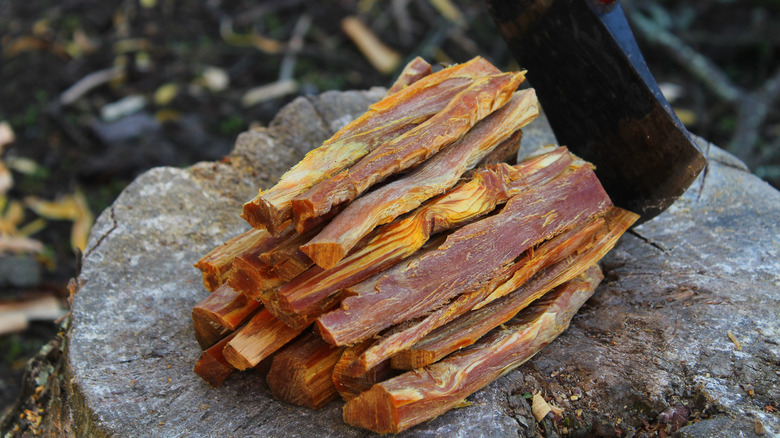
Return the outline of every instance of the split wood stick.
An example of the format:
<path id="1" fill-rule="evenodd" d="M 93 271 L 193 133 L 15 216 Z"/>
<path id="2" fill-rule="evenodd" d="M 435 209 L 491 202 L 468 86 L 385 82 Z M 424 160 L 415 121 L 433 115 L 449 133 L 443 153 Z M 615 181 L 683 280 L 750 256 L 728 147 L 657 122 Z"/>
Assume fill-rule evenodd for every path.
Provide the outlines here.
<path id="1" fill-rule="evenodd" d="M 260 255 L 266 251 L 262 248 L 255 248 L 236 257 L 227 284 L 235 290 L 240 291 L 249 298 L 256 300 L 260 300 L 263 293 L 284 284 L 284 281 L 272 271 L 273 270 L 260 260 Z"/>
<path id="2" fill-rule="evenodd" d="M 242 217 L 256 228 L 266 228 L 273 234 L 277 234 L 292 218 L 291 200 L 319 182 L 334 175 L 348 167 L 379 146 L 412 129 L 427 120 L 446 106 L 452 98 L 472 84 L 476 78 L 489 74 L 496 74 L 501 72 L 480 56 L 466 63 L 454 66 L 429 75 L 370 106 L 368 111 L 340 130 L 318 148 L 311 151 L 297 164 L 282 176 L 279 182 L 272 188 L 262 192 L 244 205 Z"/>
<path id="3" fill-rule="evenodd" d="M 241 293 L 237 292 L 227 284 L 224 284 L 206 298 L 193 307 L 192 314 L 193 324 L 197 326 L 199 324 L 206 324 L 206 321 L 212 322 L 222 326 L 232 331 L 245 321 L 260 307 L 261 303 L 248 297 Z"/>
<path id="4" fill-rule="evenodd" d="M 377 226 L 391 221 L 400 215 L 416 208 L 426 200 L 442 193 L 456 184 L 463 173 L 471 169 L 488 154 L 538 115 L 538 103 L 533 89 L 518 91 L 508 103 L 482 120 L 450 146 L 421 164 L 408 175 L 368 193 L 353 201 L 312 239 L 300 248 L 317 264 L 326 269 L 332 267 L 346 255 L 357 243 Z"/>
<path id="5" fill-rule="evenodd" d="M 314 263 L 305 253 L 301 251 L 300 247 L 314 237 L 323 227 L 318 227 L 302 235 L 296 232 L 292 234 L 285 240 L 275 247 L 260 255 L 260 261 L 270 267 L 276 275 L 284 281 L 288 281 L 294 278 L 311 267 Z"/>
<path id="6" fill-rule="evenodd" d="M 237 369 L 242 370 L 254 367 L 264 359 L 286 344 L 303 331 L 290 328 L 272 315 L 267 309 L 263 309 L 254 316 L 243 328 L 239 330 L 234 338 L 227 343 L 223 350 L 224 355 L 226 360 Z"/>
<path id="7" fill-rule="evenodd" d="M 275 317 L 292 329 L 301 329 L 307 327 L 313 323 L 320 314 L 337 307 L 340 301 L 340 295 L 336 294 L 332 295 L 321 302 L 322 310 L 320 313 L 312 314 L 304 314 L 293 312 L 289 312 L 281 307 L 278 292 L 279 288 L 274 288 L 264 291 L 261 295 L 261 299 L 266 309 Z"/>
<path id="8" fill-rule="evenodd" d="M 194 368 L 194 372 L 212 387 L 217 387 L 223 383 L 235 369 L 225 358 L 223 354 L 223 349 L 227 344 L 238 332 L 233 332 L 219 342 L 205 350 L 201 355 Z"/>
<path id="9" fill-rule="evenodd" d="M 390 330 L 363 352 L 350 367 L 349 372 L 359 374 L 381 362 L 397 355 L 413 345 L 435 329 L 468 312 L 488 296 L 492 296 L 496 290 L 505 287 L 508 282 L 518 282 L 507 293 L 513 290 L 540 270 L 578 251 L 586 250 L 603 234 L 607 232 L 606 221 L 601 218 L 595 218 L 589 222 L 564 232 L 530 250 L 516 262 L 495 272 L 492 278 L 481 287 L 461 295 L 420 319 L 405 322 Z"/>
<path id="10" fill-rule="evenodd" d="M 470 178 L 475 171 L 477 169 L 486 167 L 500 163 L 505 163 L 511 165 L 517 164 L 518 152 L 521 145 L 522 135 L 522 130 L 519 130 L 506 140 L 501 143 L 481 160 L 474 169 L 473 169 L 463 174 L 465 178 Z"/>
<path id="11" fill-rule="evenodd" d="M 308 333 L 301 338 L 284 347 L 276 353 L 266 379 L 272 394 L 278 399 L 293 404 L 317 410 L 335 399 L 338 395 L 331 376 L 333 369 L 345 348 L 333 346 L 325 342 L 317 335 L 313 333 Z"/>
<path id="12" fill-rule="evenodd" d="M 230 330 L 211 320 L 206 320 L 193 326 L 196 340 L 201 348 L 205 350 L 209 348 L 221 340 L 229 334 L 230 334 Z"/>
<path id="13" fill-rule="evenodd" d="M 549 153 L 529 160 L 512 167 L 502 164 L 480 170 L 468 181 L 455 187 L 427 203 L 408 217 L 385 226 L 361 249 L 348 256 L 331 269 L 313 268 L 304 275 L 281 287 L 278 293 L 281 306 L 286 311 L 316 316 L 324 310 L 321 302 L 342 289 L 358 283 L 410 256 L 427 242 L 431 235 L 454 228 L 474 220 L 493 210 L 496 206 L 504 203 L 512 196 L 536 185 L 542 185 L 556 176 L 571 163 L 571 156 L 565 148 L 559 148 Z"/>
<path id="14" fill-rule="evenodd" d="M 349 168 L 317 184 L 292 200 L 292 205 L 295 227 L 301 233 L 307 221 L 326 214 L 334 207 L 353 200 L 372 186 L 390 176 L 415 166 L 426 160 L 461 137 L 478 122 L 507 103 L 520 83 L 524 80 L 525 72 L 490 75 L 476 79 L 473 84 L 461 92 L 444 108 L 428 120 L 400 136 L 378 147 Z"/>
<path id="15" fill-rule="evenodd" d="M 575 267 L 561 273 L 557 284 L 567 281 L 575 276 L 585 267 L 595 264 L 611 250 L 620 238 L 640 217 L 634 213 L 612 206 L 604 216 L 604 225 L 594 235 L 591 243 L 581 244 L 577 247 L 577 256 L 568 262 L 573 264 L 578 261 L 579 272 Z M 529 279 L 519 271 L 514 274 L 512 278 L 497 288 L 479 303 L 475 305 L 473 309 L 478 309 L 497 299 L 510 293 L 524 284 Z"/>
<path id="16" fill-rule="evenodd" d="M 211 292 L 215 291 L 222 284 L 227 281 L 234 258 L 240 254 L 258 245 L 261 245 L 272 238 L 268 232 L 264 230 L 251 229 L 225 242 L 208 253 L 199 260 L 194 266 L 202 271 L 204 287 Z"/>
<path id="17" fill-rule="evenodd" d="M 347 423 L 379 433 L 398 433 L 415 425 L 433 418 L 454 407 L 468 396 L 492 381 L 522 364 L 532 357 L 567 328 L 573 315 L 593 293 L 593 289 L 563 288 L 545 296 L 501 328 L 493 331 L 473 345 L 451 355 L 441 361 L 419 370 L 411 371 L 378 384 L 347 403 L 343 411 L 343 418 Z"/>
<path id="18" fill-rule="evenodd" d="M 602 215 L 612 204 L 590 167 L 582 167 L 561 176 L 544 185 L 519 194 L 512 198 L 499 213 L 463 227 L 453 233 L 441 247 L 421 258 L 414 267 L 399 275 L 385 275 L 377 282 L 373 293 L 344 298 L 340 308 L 321 316 L 317 322 L 324 340 L 336 345 L 351 344 L 368 338 L 397 323 L 425 315 L 462 293 L 478 289 L 490 280 L 502 267 L 512 263 L 528 249 L 565 230 L 587 222 L 594 216 Z"/>
<path id="19" fill-rule="evenodd" d="M 539 297 L 552 290 L 561 279 L 564 271 L 573 272 L 582 271 L 581 263 L 564 260 L 542 271 L 516 291 L 479 309 L 466 313 L 453 321 L 433 331 L 411 347 L 398 353 L 391 358 L 391 366 L 396 369 L 407 370 L 421 368 L 436 362 L 451 353 L 474 343 L 491 330 L 505 323 Z M 604 278 L 597 266 L 592 265 L 576 277 L 558 286 L 558 288 L 585 287 L 595 288 Z M 571 258 L 582 260 L 586 258 L 580 255 Z"/>
<path id="20" fill-rule="evenodd" d="M 392 95 L 425 77 L 433 73 L 431 65 L 420 57 L 416 57 L 406 65 L 392 86 L 387 91 L 386 95 Z"/>
<path id="21" fill-rule="evenodd" d="M 345 348 L 332 373 L 332 380 L 337 391 L 344 401 L 348 401 L 369 389 L 376 383 L 386 380 L 399 374 L 398 370 L 393 369 L 389 360 L 385 361 L 370 369 L 366 372 L 356 376 L 351 375 L 347 371 L 349 367 L 359 355 L 363 353 L 370 345 L 372 341 L 369 340 L 350 347 Z"/>

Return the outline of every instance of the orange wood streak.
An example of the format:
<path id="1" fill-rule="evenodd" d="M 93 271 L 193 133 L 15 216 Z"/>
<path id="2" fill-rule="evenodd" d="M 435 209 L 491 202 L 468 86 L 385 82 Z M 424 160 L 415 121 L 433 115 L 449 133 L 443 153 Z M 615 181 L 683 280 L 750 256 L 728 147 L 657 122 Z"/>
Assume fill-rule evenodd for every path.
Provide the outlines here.
<path id="1" fill-rule="evenodd" d="M 273 316 L 266 308 L 258 313 L 241 329 L 237 333 L 235 337 L 226 344 L 223 353 L 227 361 L 237 369 L 242 370 L 253 367 L 301 333 L 303 329 L 292 329 Z"/>
<path id="2" fill-rule="evenodd" d="M 425 77 L 433 73 L 431 65 L 420 57 L 416 57 L 406 65 L 395 82 L 388 90 L 386 94 L 388 95 L 392 95 Z"/>
<path id="3" fill-rule="evenodd" d="M 468 131 L 474 124 L 505 104 L 524 77 L 524 73 L 505 73 L 478 78 L 470 87 L 461 92 L 442 110 L 425 122 L 391 141 L 384 143 L 346 170 L 317 184 L 291 201 L 295 225 L 310 218 L 326 214 L 335 206 L 352 200 L 375 184 L 394 174 L 417 165 L 453 142 Z"/>
<path id="4" fill-rule="evenodd" d="M 482 58 L 478 57 L 469 62 L 451 67 L 427 76 L 370 106 L 368 111 L 340 130 L 318 148 L 310 152 L 297 164 L 282 176 L 279 182 L 244 205 L 242 217 L 256 228 L 268 228 L 273 235 L 292 218 L 290 200 L 299 195 L 313 185 L 343 170 L 382 144 L 406 132 L 427 120 L 446 106 L 450 99 L 473 82 L 475 78 L 488 74 L 500 73 L 497 69 Z"/>
<path id="5" fill-rule="evenodd" d="M 374 335 L 391 325 L 427 314 L 462 293 L 479 288 L 486 283 L 507 264 L 531 247 L 577 224 L 586 222 L 595 215 L 603 214 L 612 204 L 590 168 L 580 168 L 559 177 L 549 183 L 513 197 L 499 213 L 461 228 L 447 238 L 446 242 L 435 251 L 420 259 L 418 265 L 400 275 L 384 275 L 376 285 L 374 293 L 344 298 L 342 307 L 319 318 L 318 325 L 325 339 L 333 339 L 337 345 L 353 343 Z M 559 214 L 553 222 L 543 227 L 545 212 L 555 211 Z M 576 197 L 569 196 L 574 192 L 578 193 Z"/>
<path id="6" fill-rule="evenodd" d="M 495 330 L 475 344 L 449 356 L 441 361 L 419 370 L 411 371 L 375 385 L 370 389 L 347 403 L 344 408 L 344 420 L 350 424 L 380 433 L 398 433 L 424 421 L 434 418 L 452 408 L 469 395 L 510 370 L 524 363 L 561 333 L 566 327 L 571 316 L 593 293 L 593 289 L 577 288 L 560 288 L 539 306 L 529 309 L 530 317 L 520 316 L 516 322 L 507 324 L 505 328 Z"/>
<path id="7" fill-rule="evenodd" d="M 221 341 L 204 351 L 194 367 L 194 372 L 212 387 L 217 387 L 223 383 L 235 369 L 224 357 L 222 353 L 225 346 L 235 336 L 236 332 L 234 332 Z"/>
<path id="8" fill-rule="evenodd" d="M 508 103 L 479 122 L 458 140 L 417 167 L 408 175 L 355 199 L 320 232 L 300 249 L 307 254 L 321 267 L 330 268 L 340 260 L 364 237 L 378 225 L 390 222 L 398 216 L 416 208 L 426 200 L 440 194 L 456 184 L 463 173 L 472 168 L 488 154 L 505 140 L 536 117 L 538 113 L 537 100 L 533 90 L 524 90 L 516 93 Z"/>
<path id="9" fill-rule="evenodd" d="M 316 272 L 295 279 L 279 290 L 280 305 L 287 311 L 311 315 L 321 308 L 320 301 L 342 289 L 353 285 L 413 254 L 427 242 L 431 236 L 467 223 L 489 212 L 507 200 L 511 194 L 516 194 L 531 187 L 526 181 L 542 183 L 553 178 L 572 161 L 565 148 L 559 148 L 547 154 L 519 164 L 513 167 L 505 164 L 495 165 L 479 171 L 468 181 L 431 200 L 408 217 L 385 226 L 362 248 L 349 255 L 335 266 L 327 270 L 317 268 Z"/>
<path id="10" fill-rule="evenodd" d="M 228 284 L 224 284 L 211 294 L 211 295 L 200 302 L 192 309 L 192 316 L 193 320 L 200 319 L 210 320 L 230 330 L 234 330 L 254 313 L 259 307 L 261 303 L 249 298 L 243 294 L 236 292 Z"/>
<path id="11" fill-rule="evenodd" d="M 213 292 L 228 279 L 232 264 L 234 258 L 240 254 L 255 246 L 260 245 L 272 238 L 268 232 L 264 230 L 251 229 L 231 239 L 230 239 L 212 250 L 196 262 L 194 266 L 203 272 L 203 283 L 207 290 Z"/>

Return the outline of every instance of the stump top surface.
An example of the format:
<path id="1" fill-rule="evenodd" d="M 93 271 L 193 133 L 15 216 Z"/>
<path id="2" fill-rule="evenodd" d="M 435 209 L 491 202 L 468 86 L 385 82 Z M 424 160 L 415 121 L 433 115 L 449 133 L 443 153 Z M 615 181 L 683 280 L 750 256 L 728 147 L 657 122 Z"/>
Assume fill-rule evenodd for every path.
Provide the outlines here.
<path id="1" fill-rule="evenodd" d="M 769 433 L 780 433 L 780 417 L 765 408 L 780 399 L 778 384 L 780 289 L 780 193 L 749 173 L 741 163 L 715 146 L 702 144 L 710 162 L 708 171 L 667 212 L 627 234 L 603 262 L 606 279 L 566 332 L 532 360 L 468 398 L 472 405 L 451 411 L 400 435 L 405 436 L 534 436 L 537 430 L 522 392 L 537 388 L 563 410 L 575 431 L 578 422 L 617 425 L 624 433 L 654 419 L 668 407 L 686 405 L 703 420 L 680 430 L 682 436 L 751 436 L 759 422 Z M 139 177 L 96 222 L 85 257 L 74 302 L 68 353 L 68 372 L 81 405 L 75 429 L 116 436 L 366 436 L 366 432 L 343 424 L 340 402 L 334 402 L 317 412 L 274 401 L 262 377 L 251 372 L 232 375 L 221 388 L 211 389 L 191 371 L 200 353 L 191 328 L 190 308 L 207 294 L 193 263 L 211 248 L 249 227 L 238 216 L 242 203 L 254 196 L 259 185 L 266 188 L 304 154 L 357 115 L 382 95 L 382 89 L 365 92 L 329 92 L 314 98 L 301 98 L 284 108 L 270 127 L 242 134 L 230 159 L 219 163 L 201 163 L 187 169 L 156 168 Z M 525 148 L 553 140 L 545 121 L 535 120 L 524 136 Z"/>

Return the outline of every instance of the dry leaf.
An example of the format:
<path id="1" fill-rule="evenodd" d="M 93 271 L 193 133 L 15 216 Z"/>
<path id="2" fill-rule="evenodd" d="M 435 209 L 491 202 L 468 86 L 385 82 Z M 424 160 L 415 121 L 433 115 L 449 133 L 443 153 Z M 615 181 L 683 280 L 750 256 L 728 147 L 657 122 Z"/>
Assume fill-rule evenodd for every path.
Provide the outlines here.
<path id="1" fill-rule="evenodd" d="M 466 25 L 465 21 L 461 12 L 450 0 L 429 0 L 432 6 L 443 16 L 450 21 L 458 25 L 459 27 L 464 28 Z"/>
<path id="2" fill-rule="evenodd" d="M 550 406 L 539 393 L 533 394 L 532 403 L 532 412 L 537 421 L 537 422 L 541 422 L 543 419 L 552 409 Z"/>
<path id="3" fill-rule="evenodd" d="M 29 197 L 25 199 L 25 205 L 39 215 L 45 218 L 55 220 L 72 220 L 74 223 L 71 232 L 71 245 L 74 249 L 78 248 L 83 251 L 86 247 L 88 236 L 94 221 L 94 216 L 90 210 L 83 192 L 77 190 L 74 194 L 68 195 L 57 201 L 47 201 L 39 198 Z"/>
<path id="4" fill-rule="evenodd" d="M 0 195 L 5 195 L 9 189 L 13 186 L 13 179 L 11 173 L 2 161 L 0 161 Z"/>
<path id="5" fill-rule="evenodd" d="M 48 201 L 35 197 L 29 197 L 25 199 L 25 205 L 39 215 L 45 218 L 55 220 L 75 220 L 78 215 L 78 208 L 73 195 L 68 195 L 56 201 Z"/>
<path id="6" fill-rule="evenodd" d="M 39 241 L 25 237 L 6 235 L 0 235 L 0 252 L 16 253 L 23 252 L 39 253 L 43 251 L 43 244 Z"/>
<path id="7" fill-rule="evenodd" d="M 742 350 L 741 344 L 740 343 L 734 334 L 729 330 L 728 329 L 727 334 L 728 338 L 733 342 L 737 350 L 740 351 Z"/>
<path id="8" fill-rule="evenodd" d="M 31 175 L 39 171 L 41 168 L 36 162 L 28 158 L 20 157 L 10 157 L 5 160 L 6 165 L 11 169 L 20 173 L 27 175 Z"/>
<path id="9" fill-rule="evenodd" d="M 175 98 L 178 93 L 179 89 L 178 85 L 174 83 L 167 83 L 162 85 L 155 91 L 153 99 L 155 104 L 158 106 L 164 106 L 169 104 Z"/>
<path id="10" fill-rule="evenodd" d="M 83 252 L 86 248 L 90 230 L 94 221 L 94 217 L 88 206 L 86 199 L 82 191 L 78 190 L 73 197 L 78 212 L 73 225 L 71 235 L 71 245 L 74 250 L 77 248 Z"/>
<path id="11" fill-rule="evenodd" d="M 39 218 L 17 229 L 17 234 L 21 236 L 28 237 L 44 229 L 47 223 L 45 219 Z"/>
<path id="12" fill-rule="evenodd" d="M 262 86 L 253 88 L 247 91 L 242 98 L 241 102 L 244 107 L 248 107 L 273 99 L 285 96 L 286 95 L 296 93 L 298 89 L 298 83 L 294 80 L 286 80 L 282 81 L 278 81 Z"/>
<path id="13" fill-rule="evenodd" d="M 226 71 L 220 68 L 209 66 L 204 69 L 204 70 L 201 76 L 200 81 L 204 87 L 213 92 L 219 92 L 225 90 L 229 84 L 229 77 Z"/>
<path id="14" fill-rule="evenodd" d="M 343 19 L 341 23 L 342 29 L 354 43 L 375 69 L 385 74 L 393 73 L 398 67 L 401 61 L 401 54 L 382 43 L 376 35 L 361 21 L 358 18 L 350 16 Z"/>
<path id="15" fill-rule="evenodd" d="M 11 126 L 8 122 L 2 121 L 0 124 L 0 153 L 5 146 L 14 142 L 15 140 L 15 135 Z"/>

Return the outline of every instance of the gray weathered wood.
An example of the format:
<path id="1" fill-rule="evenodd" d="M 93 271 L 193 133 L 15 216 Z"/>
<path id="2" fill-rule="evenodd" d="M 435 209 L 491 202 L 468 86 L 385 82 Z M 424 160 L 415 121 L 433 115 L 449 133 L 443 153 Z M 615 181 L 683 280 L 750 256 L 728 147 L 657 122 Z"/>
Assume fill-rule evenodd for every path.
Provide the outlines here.
<path id="1" fill-rule="evenodd" d="M 686 436 L 753 434 L 756 420 L 771 432 L 780 432 L 780 418 L 763 408 L 780 399 L 778 380 L 780 289 L 779 237 L 780 194 L 750 173 L 735 159 L 713 146 L 707 148 L 711 167 L 670 210 L 626 236 L 604 262 L 607 279 L 567 332 L 524 366 L 468 398 L 473 404 L 406 431 L 402 436 L 537 436 L 523 393 L 538 389 L 561 408 L 571 430 L 641 430 L 643 419 L 654 424 L 659 413 L 670 406 L 687 404 L 703 421 L 680 430 Z M 342 424 L 339 401 L 315 412 L 273 400 L 263 379 L 249 372 L 231 376 L 222 387 L 212 390 L 191 371 L 200 353 L 190 325 L 190 308 L 206 294 L 193 263 L 210 248 L 248 228 L 238 216 L 243 202 L 268 185 L 306 152 L 380 96 L 381 89 L 369 92 L 327 93 L 312 99 L 300 98 L 284 109 L 271 127 L 242 134 L 229 162 L 199 164 L 187 169 L 158 168 L 141 175 L 96 222 L 85 257 L 73 308 L 66 367 L 72 426 L 75 435 L 146 436 L 266 436 L 335 437 L 366 436 L 366 432 Z M 536 121 L 537 131 L 550 138 L 545 122 Z M 546 143 L 530 133 L 524 139 L 525 144 Z M 740 352 L 726 334 L 730 331 L 742 345 Z"/>

